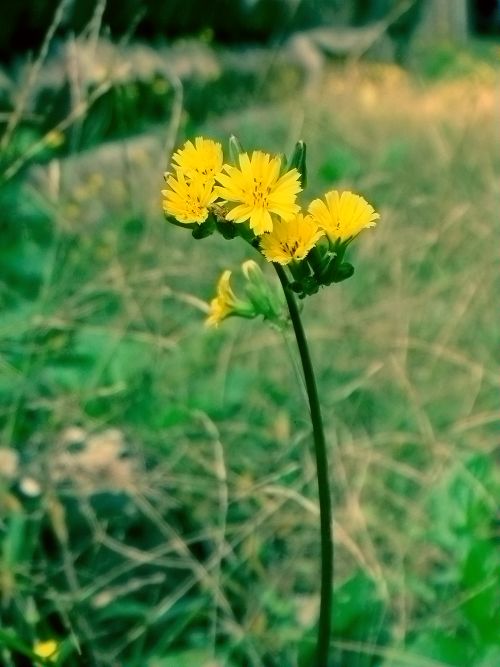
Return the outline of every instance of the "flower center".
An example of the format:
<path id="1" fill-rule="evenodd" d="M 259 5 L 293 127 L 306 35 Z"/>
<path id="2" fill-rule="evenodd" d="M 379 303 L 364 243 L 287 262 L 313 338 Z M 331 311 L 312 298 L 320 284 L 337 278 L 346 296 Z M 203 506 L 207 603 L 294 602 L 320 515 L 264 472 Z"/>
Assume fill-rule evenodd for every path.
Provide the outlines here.
<path id="1" fill-rule="evenodd" d="M 271 187 L 264 187 L 262 181 L 261 181 L 253 177 L 253 187 L 249 194 L 250 203 L 257 207 L 268 208 L 269 205 L 268 198 L 271 192 Z"/>
<path id="2" fill-rule="evenodd" d="M 204 206 L 200 200 L 200 199 L 199 195 L 192 195 L 189 201 L 189 205 L 190 207 L 191 213 L 198 215 L 200 215 L 205 207 Z"/>
<path id="3" fill-rule="evenodd" d="M 287 241 L 281 243 L 281 247 L 284 253 L 285 253 L 293 257 L 298 249 L 300 244 L 296 240 L 291 243 Z"/>

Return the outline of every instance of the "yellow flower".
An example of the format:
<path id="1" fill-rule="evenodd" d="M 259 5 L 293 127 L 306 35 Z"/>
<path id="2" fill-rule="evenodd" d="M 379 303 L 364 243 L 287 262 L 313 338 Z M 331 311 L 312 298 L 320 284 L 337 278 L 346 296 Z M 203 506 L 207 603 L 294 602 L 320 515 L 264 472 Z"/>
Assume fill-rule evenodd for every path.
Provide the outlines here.
<path id="1" fill-rule="evenodd" d="M 190 140 L 184 144 L 183 148 L 174 153 L 172 159 L 179 169 L 181 169 L 188 178 L 193 178 L 200 176 L 210 179 L 212 179 L 221 171 L 223 163 L 223 156 L 221 144 L 209 139 L 205 139 L 201 137 L 196 137 L 194 145 Z"/>
<path id="2" fill-rule="evenodd" d="M 55 130 L 50 130 L 44 137 L 44 142 L 48 147 L 53 149 L 58 148 L 65 142 L 65 136 L 62 132 Z"/>
<path id="3" fill-rule="evenodd" d="M 232 315 L 248 318 L 256 317 L 259 313 L 256 309 L 254 304 L 248 298 L 242 299 L 238 298 L 233 291 L 230 285 L 231 271 L 227 270 L 222 273 L 217 285 L 217 292 L 216 296 L 210 303 L 209 314 L 205 322 L 206 326 L 217 326 L 223 320 Z"/>
<path id="4" fill-rule="evenodd" d="M 49 640 L 36 642 L 33 648 L 33 653 L 39 657 L 43 658 L 48 659 L 55 662 L 57 658 L 58 644 L 55 640 L 51 639 Z"/>
<path id="5" fill-rule="evenodd" d="M 260 246 L 264 255 L 269 262 L 276 262 L 280 264 L 285 265 L 294 260 L 300 261 L 306 257 L 309 252 L 324 233 L 318 226 L 311 216 L 305 216 L 298 213 L 295 217 L 288 221 L 282 221 L 275 224 L 272 232 L 262 236 L 260 242 Z"/>
<path id="6" fill-rule="evenodd" d="M 331 241 L 337 240 L 346 241 L 355 237 L 365 228 L 374 226 L 380 216 L 364 198 L 349 191 L 345 191 L 340 194 L 336 191 L 331 191 L 325 194 L 326 203 L 320 199 L 313 200 L 307 209 L 320 228 L 324 230 Z"/>
<path id="7" fill-rule="evenodd" d="M 239 155 L 239 168 L 229 165 L 224 165 L 223 170 L 228 172 L 219 174 L 215 179 L 223 186 L 216 188 L 218 195 L 229 202 L 234 202 L 238 204 L 227 213 L 226 218 L 237 223 L 242 223 L 249 219 L 251 229 L 258 235 L 272 231 L 273 227 L 271 212 L 284 219 L 289 219 L 300 210 L 295 202 L 297 194 L 301 191 L 298 171 L 294 168 L 280 177 L 281 161 L 279 157 L 272 157 L 268 154 L 258 151 L 254 151 L 250 158 L 246 152 Z"/>
<path id="8" fill-rule="evenodd" d="M 222 274 L 217 285 L 217 295 L 210 303 L 210 308 L 209 315 L 205 323 L 208 326 L 218 326 L 218 324 L 232 313 L 237 302 L 237 299 L 230 285 L 231 271 L 225 270 Z"/>
<path id="9" fill-rule="evenodd" d="M 197 177 L 187 181 L 181 170 L 177 170 L 177 179 L 171 174 L 166 174 L 166 182 L 170 189 L 163 190 L 162 194 L 165 198 L 163 202 L 163 208 L 166 213 L 173 216 L 180 222 L 188 223 L 193 222 L 202 223 L 207 219 L 209 211 L 209 206 L 218 198 L 214 190 L 214 183 L 213 179 L 207 180 Z"/>

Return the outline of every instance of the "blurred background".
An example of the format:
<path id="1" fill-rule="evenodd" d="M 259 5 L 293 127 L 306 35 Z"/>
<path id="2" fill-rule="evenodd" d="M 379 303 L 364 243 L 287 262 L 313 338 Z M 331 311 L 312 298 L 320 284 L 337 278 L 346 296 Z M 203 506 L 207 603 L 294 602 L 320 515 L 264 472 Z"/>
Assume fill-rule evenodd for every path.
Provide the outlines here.
<path id="1" fill-rule="evenodd" d="M 362 193 L 382 215 L 378 227 L 363 234 L 349 253 L 357 269 L 353 279 L 308 298 L 302 311 L 318 373 L 334 487 L 336 556 L 335 667 L 496 667 L 500 666 L 499 359 L 499 108 L 500 4 L 494 0 L 213 0 L 121 0 L 35 0 L 3 3 L 0 38 L 0 664 L 10 667 L 34 665 L 30 653 L 40 640 L 59 643 L 59 665 L 150 667 L 292 667 L 309 664 L 318 604 L 318 510 L 307 406 L 298 388 L 293 344 L 258 321 L 228 320 L 215 332 L 202 326 L 219 273 L 249 258 L 247 247 L 215 237 L 195 243 L 188 231 L 167 225 L 162 216 L 160 190 L 173 148 L 200 134 L 224 142 L 234 132 L 246 148 L 289 153 L 299 137 L 309 144 L 309 182 L 304 202 L 334 187 Z"/>

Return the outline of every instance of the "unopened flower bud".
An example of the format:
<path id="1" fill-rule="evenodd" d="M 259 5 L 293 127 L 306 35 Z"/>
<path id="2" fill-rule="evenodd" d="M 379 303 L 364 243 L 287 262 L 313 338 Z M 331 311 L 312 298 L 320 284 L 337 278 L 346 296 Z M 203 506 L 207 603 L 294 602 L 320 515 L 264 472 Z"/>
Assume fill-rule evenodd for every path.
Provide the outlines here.
<path id="1" fill-rule="evenodd" d="M 290 161 L 289 169 L 296 168 L 300 175 L 300 184 L 302 188 L 305 188 L 307 181 L 306 153 L 306 145 L 304 141 L 298 141 L 296 145 Z"/>
<path id="2" fill-rule="evenodd" d="M 265 319 L 278 323 L 283 320 L 283 309 L 282 302 L 278 294 L 268 282 L 264 274 L 257 263 L 252 260 L 248 260 L 242 264 L 242 270 L 243 274 L 246 279 L 245 293 L 255 309 L 256 313 L 262 315 Z"/>

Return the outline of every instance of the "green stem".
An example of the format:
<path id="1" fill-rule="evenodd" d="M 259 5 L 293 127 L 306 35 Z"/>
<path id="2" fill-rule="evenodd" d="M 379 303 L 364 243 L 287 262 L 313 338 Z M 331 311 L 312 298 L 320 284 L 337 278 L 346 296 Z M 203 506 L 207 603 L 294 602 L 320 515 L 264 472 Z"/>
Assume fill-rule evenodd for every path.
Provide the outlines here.
<path id="1" fill-rule="evenodd" d="M 333 573 L 333 561 L 334 553 L 332 529 L 332 508 L 328 474 L 327 452 L 317 387 L 310 355 L 304 330 L 295 297 L 291 289 L 284 270 L 279 264 L 273 263 L 283 289 L 295 335 L 303 369 L 304 377 L 309 403 L 313 433 L 317 473 L 320 514 L 321 548 L 321 595 L 315 667 L 328 667 L 328 660 L 331 630 Z"/>

